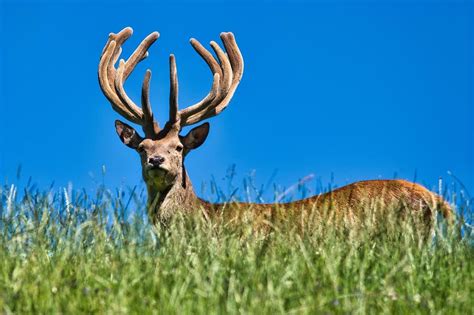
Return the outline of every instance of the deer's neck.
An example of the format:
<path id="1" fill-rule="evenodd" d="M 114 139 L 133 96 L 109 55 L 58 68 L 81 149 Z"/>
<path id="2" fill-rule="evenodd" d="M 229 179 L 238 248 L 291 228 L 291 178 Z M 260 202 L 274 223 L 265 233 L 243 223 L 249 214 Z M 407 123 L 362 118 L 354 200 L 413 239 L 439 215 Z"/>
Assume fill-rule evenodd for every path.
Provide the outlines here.
<path id="1" fill-rule="evenodd" d="M 200 201 L 195 193 L 191 182 L 186 172 L 184 170 L 183 173 L 180 177 L 179 176 L 173 185 L 166 187 L 159 187 L 152 183 L 147 182 L 148 198 L 147 204 L 149 217 L 150 217 L 153 223 L 166 222 L 176 213 L 181 212 L 190 212 L 196 209 L 200 205 Z"/>

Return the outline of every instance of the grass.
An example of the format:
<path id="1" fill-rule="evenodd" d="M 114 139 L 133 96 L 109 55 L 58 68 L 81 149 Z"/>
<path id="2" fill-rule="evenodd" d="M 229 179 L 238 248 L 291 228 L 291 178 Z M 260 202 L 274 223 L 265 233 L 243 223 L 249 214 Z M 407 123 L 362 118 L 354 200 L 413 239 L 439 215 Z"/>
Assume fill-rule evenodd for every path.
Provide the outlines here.
<path id="1" fill-rule="evenodd" d="M 100 186 L 93 195 L 83 191 L 49 190 L 42 192 L 27 186 L 21 194 L 16 193 L 17 186 L 4 186 L 0 191 L 0 313 L 8 314 L 39 313 L 48 314 L 55 313 L 210 314 L 238 313 L 265 314 L 292 313 L 409 313 L 474 314 L 474 242 L 472 230 L 460 217 L 455 227 L 447 228 L 441 220 L 437 225 L 435 237 L 427 242 L 415 224 L 400 223 L 395 215 L 377 221 L 367 220 L 356 230 L 345 224 L 334 224 L 318 213 L 303 220 L 297 216 L 274 221 L 266 233 L 253 229 L 251 215 L 242 214 L 240 224 L 227 224 L 215 220 L 208 222 L 202 215 L 178 216 L 167 230 L 150 226 L 145 216 L 143 191 L 112 192 Z M 463 214 L 473 214 L 464 202 L 459 202 Z"/>

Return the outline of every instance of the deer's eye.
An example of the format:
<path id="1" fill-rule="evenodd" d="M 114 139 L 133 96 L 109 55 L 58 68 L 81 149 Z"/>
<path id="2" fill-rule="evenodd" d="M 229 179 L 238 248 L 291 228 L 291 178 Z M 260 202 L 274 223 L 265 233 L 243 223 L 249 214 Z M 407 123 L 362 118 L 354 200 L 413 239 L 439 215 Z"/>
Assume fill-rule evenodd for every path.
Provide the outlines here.
<path id="1" fill-rule="evenodd" d="M 183 146 L 182 145 L 178 145 L 176 148 L 177 151 L 180 152 L 183 150 Z"/>
<path id="2" fill-rule="evenodd" d="M 144 146 L 143 145 L 139 145 L 137 148 L 137 151 L 140 153 L 144 152 Z"/>

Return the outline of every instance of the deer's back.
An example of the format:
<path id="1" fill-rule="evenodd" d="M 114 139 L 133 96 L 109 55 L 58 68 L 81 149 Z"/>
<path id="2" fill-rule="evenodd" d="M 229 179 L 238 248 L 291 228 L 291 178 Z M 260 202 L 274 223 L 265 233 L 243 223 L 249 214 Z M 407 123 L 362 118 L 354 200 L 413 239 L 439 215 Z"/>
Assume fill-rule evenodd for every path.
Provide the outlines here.
<path id="1" fill-rule="evenodd" d="M 293 202 L 285 203 L 262 204 L 250 203 L 240 203 L 240 202 L 221 204 L 214 204 L 203 202 L 203 207 L 211 211 L 216 211 L 224 209 L 252 210 L 258 213 L 270 215 L 275 209 L 283 209 L 292 211 L 313 210 L 329 210 L 333 211 L 337 214 L 355 214 L 373 208 L 406 209 L 420 213 L 423 217 L 432 218 L 433 211 L 440 210 L 445 218 L 452 219 L 452 211 L 449 205 L 438 195 L 418 184 L 403 180 L 368 180 L 353 183 L 323 194 L 317 195 L 304 199 Z"/>

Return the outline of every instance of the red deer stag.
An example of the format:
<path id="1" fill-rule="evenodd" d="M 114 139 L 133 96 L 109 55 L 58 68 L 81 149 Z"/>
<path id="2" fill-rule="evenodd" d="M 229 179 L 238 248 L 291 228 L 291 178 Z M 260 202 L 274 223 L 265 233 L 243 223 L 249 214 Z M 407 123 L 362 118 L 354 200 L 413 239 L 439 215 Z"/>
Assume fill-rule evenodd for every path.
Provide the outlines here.
<path id="1" fill-rule="evenodd" d="M 129 98 L 124 89 L 124 83 L 137 64 L 147 57 L 149 47 L 160 37 L 157 31 L 147 36 L 127 60 L 121 59 L 115 67 L 121 53 L 121 46 L 132 34 L 132 30 L 129 26 L 117 34 L 111 33 L 101 55 L 98 72 L 100 87 L 115 111 L 131 122 L 142 126 L 144 138 L 132 127 L 116 119 L 115 125 L 117 134 L 125 145 L 137 151 L 141 158 L 142 175 L 148 189 L 148 213 L 153 223 L 164 222 L 178 212 L 190 212 L 201 209 L 208 213 L 222 208 L 225 204 L 211 204 L 197 197 L 184 166 L 184 159 L 190 151 L 199 147 L 206 139 L 209 132 L 209 123 L 204 123 L 194 128 L 185 136 L 179 135 L 183 127 L 192 125 L 217 115 L 227 107 L 243 75 L 243 58 L 232 33 L 221 33 L 220 37 L 224 45 L 225 51 L 215 42 L 210 42 L 217 59 L 195 39 L 189 40 L 192 46 L 208 65 L 213 75 L 212 86 L 209 93 L 200 101 L 183 109 L 178 110 L 178 83 L 175 56 L 169 55 L 170 75 L 169 118 L 162 129 L 153 115 L 149 99 L 151 71 L 147 70 L 143 81 L 140 108 Z M 432 215 L 435 208 L 440 208 L 445 216 L 450 216 L 451 210 L 442 198 L 417 184 L 402 180 L 370 180 L 353 183 L 330 192 L 287 204 L 279 204 L 283 208 L 316 208 L 329 205 L 338 212 L 343 211 L 357 213 L 364 201 L 372 201 L 379 199 L 386 204 L 398 203 L 421 213 L 424 217 Z M 269 213 L 276 208 L 276 204 L 253 204 L 235 203 L 236 206 L 247 206 L 258 211 Z"/>

